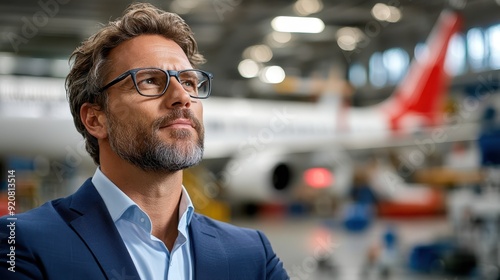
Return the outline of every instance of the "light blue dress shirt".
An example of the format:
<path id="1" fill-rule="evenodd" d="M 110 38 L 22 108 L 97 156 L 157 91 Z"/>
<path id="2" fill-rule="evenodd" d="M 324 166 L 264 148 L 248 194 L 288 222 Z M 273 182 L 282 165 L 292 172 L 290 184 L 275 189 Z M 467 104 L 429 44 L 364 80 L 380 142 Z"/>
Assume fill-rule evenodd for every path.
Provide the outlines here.
<path id="1" fill-rule="evenodd" d="M 141 279 L 146 280 L 177 279 L 193 279 L 193 266 L 190 245 L 190 241 L 188 228 L 194 211 L 193 205 L 187 192 L 183 186 L 179 210 L 178 236 L 170 253 L 163 242 L 151 234 L 152 230 L 152 224 L 150 219 L 145 212 L 113 183 L 97 168 L 92 181 L 103 200 L 129 252 Z"/>

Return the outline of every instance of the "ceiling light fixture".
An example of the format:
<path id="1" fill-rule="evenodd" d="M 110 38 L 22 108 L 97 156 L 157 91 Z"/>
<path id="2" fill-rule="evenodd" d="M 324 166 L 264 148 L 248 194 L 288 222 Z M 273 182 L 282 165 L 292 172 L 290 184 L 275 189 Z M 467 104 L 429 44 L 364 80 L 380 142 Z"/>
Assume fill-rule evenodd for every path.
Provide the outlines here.
<path id="1" fill-rule="evenodd" d="M 243 58 L 250 59 L 251 59 L 257 62 L 267 62 L 271 60 L 273 56 L 273 53 L 270 47 L 266 45 L 262 44 L 261 45 L 257 45 L 251 46 L 247 48 L 243 51 Z"/>
<path id="2" fill-rule="evenodd" d="M 325 26 L 322 20 L 318 18 L 310 17 L 296 17 L 282 16 L 278 16 L 272 20 L 271 25 L 274 30 L 280 32 L 303 33 L 319 33 L 324 30 Z"/>
<path id="3" fill-rule="evenodd" d="M 257 76 L 259 72 L 259 67 L 258 63 L 250 59 L 246 59 L 242 61 L 241 61 L 238 66 L 238 70 L 241 76 L 245 78 L 252 78 Z"/>
<path id="4" fill-rule="evenodd" d="M 337 31 L 336 35 L 338 44 L 341 49 L 347 51 L 351 51 L 355 49 L 360 41 L 363 40 L 364 35 L 360 29 L 355 27 L 344 27 L 337 30 Z"/>
<path id="5" fill-rule="evenodd" d="M 391 11 L 390 10 L 389 6 L 385 5 L 387 4 L 380 3 L 378 3 L 374 5 L 371 11 L 371 12 L 375 19 L 379 20 L 380 21 L 386 21 L 390 16 Z"/>
<path id="6" fill-rule="evenodd" d="M 400 9 L 396 7 L 392 7 L 391 5 L 390 10 L 390 15 L 387 21 L 393 23 L 400 21 L 402 16 L 401 13 Z"/>
<path id="7" fill-rule="evenodd" d="M 323 3 L 319 0 L 297 0 L 297 1 L 294 5 L 294 10 L 298 15 L 305 16 L 321 11 L 323 8 Z"/>
<path id="8" fill-rule="evenodd" d="M 275 41 L 278 43 L 284 44 L 288 43 L 291 39 L 291 34 L 287 32 L 278 32 L 274 31 L 276 32 L 271 33 L 271 35 L 274 41 Z"/>
<path id="9" fill-rule="evenodd" d="M 393 23 L 398 22 L 401 18 L 401 12 L 399 8 L 393 6 L 389 6 L 385 4 L 381 3 L 378 3 L 373 6 L 371 12 L 374 18 L 380 21 L 384 21 Z"/>
<path id="10" fill-rule="evenodd" d="M 268 66 L 263 69 L 260 73 L 259 77 L 262 82 L 271 84 L 275 84 L 280 83 L 284 80 L 286 75 L 285 74 L 284 70 L 279 66 Z"/>

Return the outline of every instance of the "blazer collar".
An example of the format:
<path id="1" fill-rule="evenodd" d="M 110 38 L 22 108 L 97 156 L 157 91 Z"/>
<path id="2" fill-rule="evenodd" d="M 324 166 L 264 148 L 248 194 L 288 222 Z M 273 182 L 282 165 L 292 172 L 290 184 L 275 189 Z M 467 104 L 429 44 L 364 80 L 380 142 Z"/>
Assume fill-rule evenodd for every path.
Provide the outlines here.
<path id="1" fill-rule="evenodd" d="M 112 220 L 102 199 L 89 178 L 74 195 L 54 202 L 53 206 L 61 216 L 76 232 L 91 251 L 108 279 L 133 280 L 140 278 L 133 262 Z M 191 246 L 195 280 L 210 280 L 214 279 L 223 280 L 229 280 L 229 262 L 220 237 L 218 231 L 202 217 L 195 213 L 192 218 L 189 228 L 191 239 Z"/>
<path id="2" fill-rule="evenodd" d="M 215 279 L 222 280 L 229 279 L 229 264 L 227 256 L 217 230 L 206 222 L 202 217 L 195 213 L 191 222 L 190 228 L 192 257 L 194 265 L 194 280 L 210 280 Z"/>
<path id="3" fill-rule="evenodd" d="M 54 206 L 61 216 L 76 232 L 91 251 L 108 279 L 128 279 L 126 280 L 140 279 L 138 273 L 125 245 L 111 218 L 103 201 L 89 178 L 75 194 L 54 203 Z"/>

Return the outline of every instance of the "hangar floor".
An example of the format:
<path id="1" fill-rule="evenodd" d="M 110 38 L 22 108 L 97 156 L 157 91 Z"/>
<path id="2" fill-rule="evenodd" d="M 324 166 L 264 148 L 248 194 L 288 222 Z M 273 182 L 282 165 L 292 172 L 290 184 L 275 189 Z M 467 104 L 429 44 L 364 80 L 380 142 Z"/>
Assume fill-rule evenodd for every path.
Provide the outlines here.
<path id="1" fill-rule="evenodd" d="M 330 219 L 310 218 L 276 218 L 267 217 L 258 219 L 244 219 L 232 220 L 233 224 L 262 230 L 269 238 L 277 255 L 281 258 L 289 274 L 292 279 L 309 279 L 314 280 L 333 279 L 348 280 L 395 279 L 399 280 L 448 279 L 458 280 L 472 278 L 461 278 L 441 275 L 423 274 L 411 272 L 408 265 L 408 257 L 411 249 L 414 245 L 432 242 L 442 237 L 446 238 L 453 234 L 451 227 L 446 217 L 405 220 L 376 220 L 365 230 L 361 232 L 349 232 L 336 222 Z M 384 238 L 384 233 L 391 227 L 396 234 L 397 250 L 390 252 L 381 248 Z M 388 274 L 381 274 L 380 269 L 383 264 L 390 269 Z"/>

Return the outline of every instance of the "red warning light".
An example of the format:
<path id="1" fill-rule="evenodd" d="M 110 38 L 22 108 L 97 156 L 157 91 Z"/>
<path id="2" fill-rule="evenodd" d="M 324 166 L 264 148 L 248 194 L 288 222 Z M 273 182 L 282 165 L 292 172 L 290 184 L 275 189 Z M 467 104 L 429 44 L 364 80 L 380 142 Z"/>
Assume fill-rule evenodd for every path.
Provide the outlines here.
<path id="1" fill-rule="evenodd" d="M 307 184 L 313 188 L 323 188 L 327 187 L 331 185 L 333 181 L 333 175 L 328 169 L 324 168 L 310 168 L 305 171 L 303 175 L 303 178 L 306 184 Z"/>

